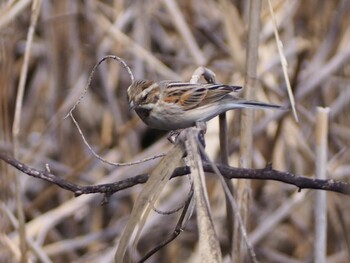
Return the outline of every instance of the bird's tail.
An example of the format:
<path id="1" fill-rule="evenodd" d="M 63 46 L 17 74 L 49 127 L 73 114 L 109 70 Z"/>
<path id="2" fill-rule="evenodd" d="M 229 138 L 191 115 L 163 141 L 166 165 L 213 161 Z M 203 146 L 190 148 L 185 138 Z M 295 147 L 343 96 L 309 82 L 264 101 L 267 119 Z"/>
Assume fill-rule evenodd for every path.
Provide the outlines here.
<path id="1" fill-rule="evenodd" d="M 257 101 L 247 101 L 241 100 L 243 101 L 239 101 L 236 103 L 242 107 L 240 108 L 247 108 L 264 109 L 272 109 L 287 110 L 290 108 L 285 106 L 275 104 L 271 104 Z"/>

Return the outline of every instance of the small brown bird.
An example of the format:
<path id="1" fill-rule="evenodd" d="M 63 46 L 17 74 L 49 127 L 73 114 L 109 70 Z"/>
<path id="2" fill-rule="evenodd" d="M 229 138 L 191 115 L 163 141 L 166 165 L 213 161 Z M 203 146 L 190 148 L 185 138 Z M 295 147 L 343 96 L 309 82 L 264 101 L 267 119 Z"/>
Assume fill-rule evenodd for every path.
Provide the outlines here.
<path id="1" fill-rule="evenodd" d="M 165 130 L 176 130 L 190 127 L 201 121 L 205 122 L 224 112 L 234 109 L 245 108 L 272 109 L 284 109 L 282 106 L 255 101 L 241 99 L 235 93 L 242 89 L 242 86 L 237 86 L 209 83 L 187 83 L 176 81 L 164 81 L 156 82 L 149 80 L 137 80 L 130 85 L 127 91 L 130 108 L 135 110 L 139 117 L 149 126 L 156 129 Z"/>

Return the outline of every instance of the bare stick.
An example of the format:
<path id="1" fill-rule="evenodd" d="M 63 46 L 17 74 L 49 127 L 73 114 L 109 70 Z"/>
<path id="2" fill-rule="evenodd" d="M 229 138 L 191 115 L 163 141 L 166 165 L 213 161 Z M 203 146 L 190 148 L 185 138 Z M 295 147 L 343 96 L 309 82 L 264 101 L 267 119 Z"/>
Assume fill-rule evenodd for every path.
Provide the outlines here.
<path id="1" fill-rule="evenodd" d="M 324 263 L 328 261 L 326 260 L 327 256 L 327 199 L 326 192 L 321 191 L 316 193 L 314 217 L 315 217 L 315 232 L 314 255 L 314 262 Z M 316 135 L 316 178 L 321 179 L 326 179 L 327 167 L 327 150 L 328 122 L 329 108 L 322 108 L 318 107 L 317 110 Z"/>

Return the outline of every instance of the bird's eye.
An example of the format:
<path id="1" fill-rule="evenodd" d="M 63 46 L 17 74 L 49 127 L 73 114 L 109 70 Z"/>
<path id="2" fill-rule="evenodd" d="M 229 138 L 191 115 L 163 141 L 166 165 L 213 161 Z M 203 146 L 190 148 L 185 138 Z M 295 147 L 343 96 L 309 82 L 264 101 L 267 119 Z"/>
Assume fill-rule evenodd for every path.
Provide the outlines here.
<path id="1" fill-rule="evenodd" d="M 144 95 L 143 100 L 144 101 L 146 101 L 148 97 L 149 93 L 148 93 Z"/>

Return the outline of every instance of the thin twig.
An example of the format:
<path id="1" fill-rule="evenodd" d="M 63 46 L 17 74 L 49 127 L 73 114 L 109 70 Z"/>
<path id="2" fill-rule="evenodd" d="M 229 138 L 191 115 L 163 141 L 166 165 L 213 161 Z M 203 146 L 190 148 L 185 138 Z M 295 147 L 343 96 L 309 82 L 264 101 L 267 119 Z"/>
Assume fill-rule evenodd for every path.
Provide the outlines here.
<path id="1" fill-rule="evenodd" d="M 86 139 L 78 123 L 74 117 L 73 112 L 82 100 L 87 92 L 88 89 L 91 85 L 92 80 L 96 70 L 101 63 L 108 59 L 112 59 L 116 60 L 122 64 L 126 69 L 127 70 L 130 77 L 131 83 L 135 81 L 133 74 L 131 70 L 124 60 L 116 56 L 112 55 L 108 55 L 104 57 L 97 63 L 96 63 L 91 72 L 87 84 L 79 98 L 64 118 L 70 117 L 75 125 L 84 143 L 92 154 L 98 159 L 103 162 L 107 164 L 119 167 L 124 166 L 129 166 L 133 165 L 138 164 L 159 158 L 164 156 L 164 154 L 161 154 L 150 157 L 144 159 L 126 163 L 121 163 L 111 162 L 105 159 L 96 153 L 92 148 Z"/>
<path id="2" fill-rule="evenodd" d="M 112 59 L 116 60 L 122 64 L 124 66 L 128 73 L 130 77 L 131 83 L 135 81 L 133 74 L 131 70 L 124 60 L 116 56 L 112 55 L 108 55 L 104 57 L 99 61 L 99 62 L 95 64 L 90 74 L 87 84 L 79 98 L 74 105 L 69 111 L 65 117 L 64 118 L 65 120 L 68 116 L 72 116 L 72 113 L 82 100 L 87 92 L 87 91 L 91 85 L 92 80 L 94 76 L 96 70 L 99 66 L 102 63 L 106 60 L 108 59 Z"/>
<path id="3" fill-rule="evenodd" d="M 120 167 L 123 166 L 129 166 L 142 163 L 159 158 L 165 156 L 165 154 L 162 154 L 156 155 L 139 160 L 133 161 L 134 162 L 123 163 L 111 162 L 105 159 L 94 151 L 90 145 L 87 141 L 78 123 L 72 114 L 73 113 L 69 113 L 69 117 L 70 116 L 78 131 L 84 143 L 92 154 L 98 159 L 104 163 L 114 166 Z"/>

